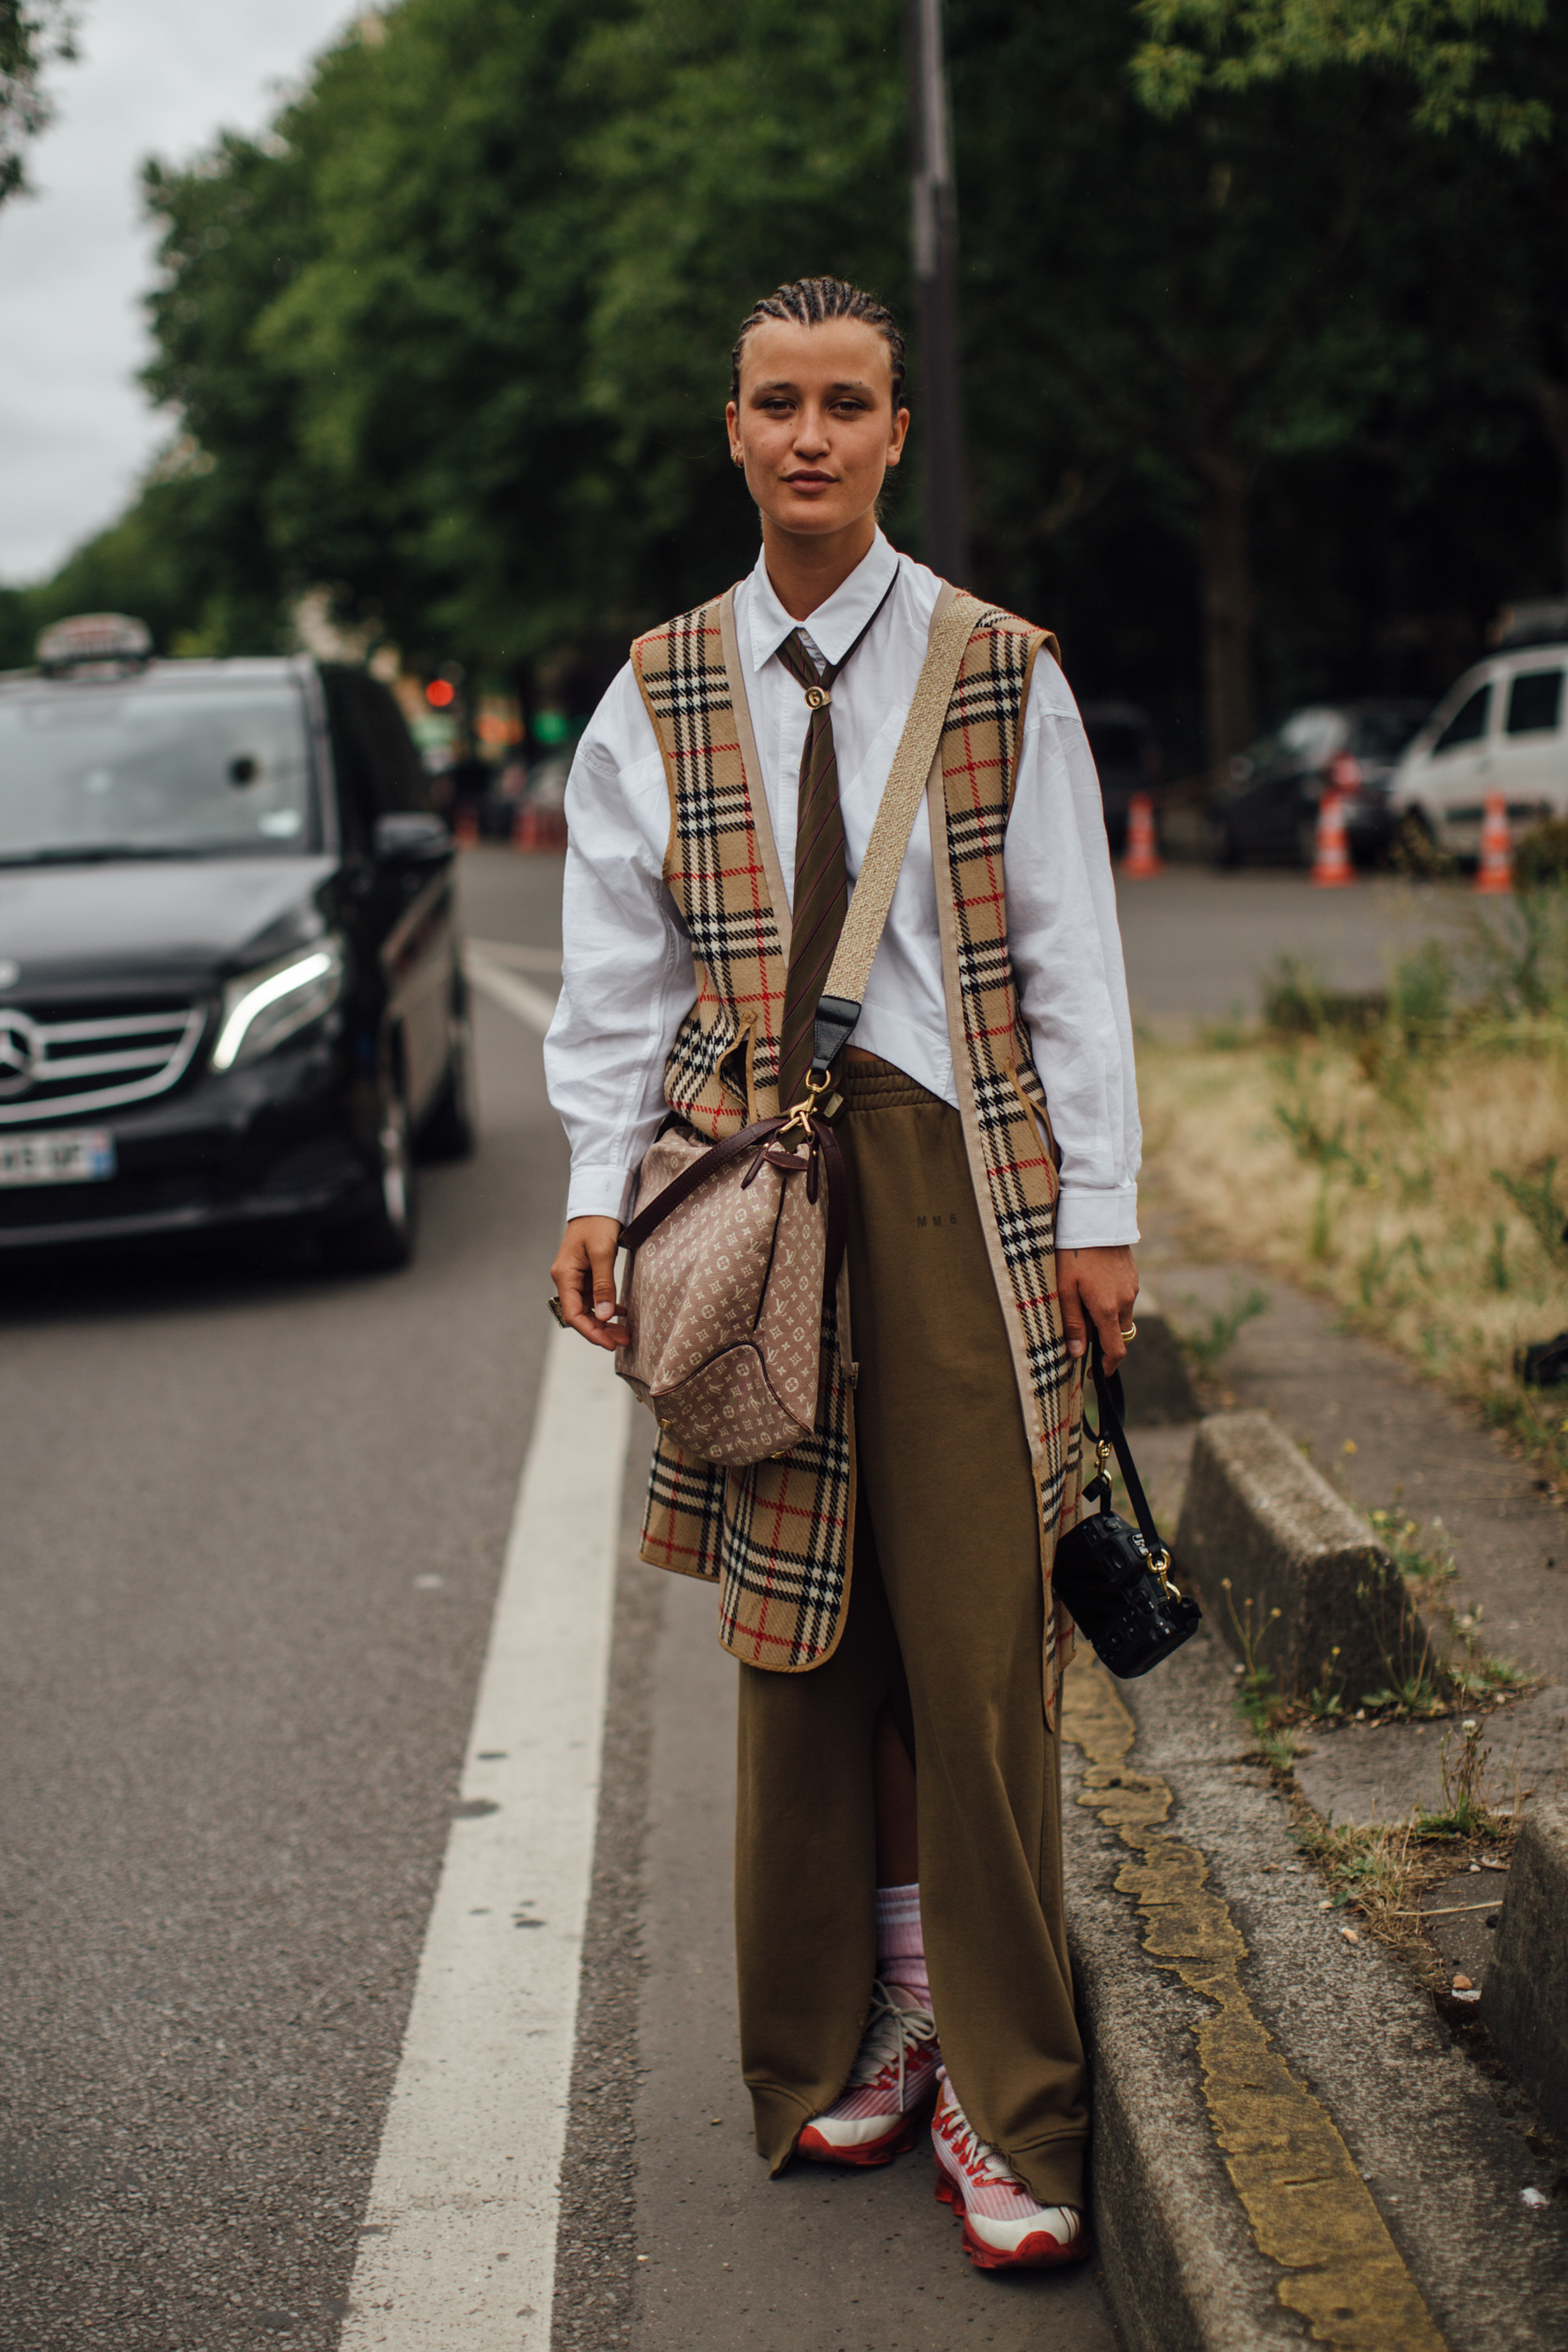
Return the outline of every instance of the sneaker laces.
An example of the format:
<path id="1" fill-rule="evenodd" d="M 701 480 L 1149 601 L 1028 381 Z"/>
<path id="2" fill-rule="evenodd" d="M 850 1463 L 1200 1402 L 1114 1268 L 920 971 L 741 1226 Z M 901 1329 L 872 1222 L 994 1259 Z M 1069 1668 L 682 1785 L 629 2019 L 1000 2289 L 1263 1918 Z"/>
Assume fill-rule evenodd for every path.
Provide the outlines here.
<path id="1" fill-rule="evenodd" d="M 1066 2206 L 1044 2207 L 993 2145 L 981 2139 L 956 2099 L 945 2074 L 933 2126 L 946 2140 L 959 2167 L 979 2186 L 1003 2189 L 1037 2211 L 1048 2223 L 1052 2216 L 1059 2216 L 1068 2230 L 1064 2244 L 1071 2244 L 1082 2225 L 1082 2217 L 1077 2208 Z"/>
<path id="2" fill-rule="evenodd" d="M 879 1978 L 874 1982 L 868 2020 L 854 2066 L 845 2089 L 866 2087 L 895 2072 L 900 2110 L 904 2104 L 908 2058 L 911 2047 L 935 2036 L 936 2028 L 934 2014 L 917 2003 L 906 2006 L 894 1998 L 892 1987 Z"/>
<path id="3" fill-rule="evenodd" d="M 980 2138 L 955 2098 L 949 2085 L 936 2119 L 937 2128 L 942 2131 L 960 2168 L 980 2185 L 1007 2188 L 1036 2203 L 1025 2185 L 993 2145 Z"/>

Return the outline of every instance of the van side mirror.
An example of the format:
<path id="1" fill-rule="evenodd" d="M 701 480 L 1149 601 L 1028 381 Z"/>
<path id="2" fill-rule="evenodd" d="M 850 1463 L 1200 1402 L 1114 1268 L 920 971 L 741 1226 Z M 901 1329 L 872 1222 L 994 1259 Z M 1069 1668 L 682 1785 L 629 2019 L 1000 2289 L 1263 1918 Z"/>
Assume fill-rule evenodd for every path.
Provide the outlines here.
<path id="1" fill-rule="evenodd" d="M 373 853 L 377 863 L 395 867 L 410 867 L 442 863 L 453 854 L 453 838 L 444 819 L 432 812 L 400 811 L 384 814 L 375 820 L 373 834 Z"/>

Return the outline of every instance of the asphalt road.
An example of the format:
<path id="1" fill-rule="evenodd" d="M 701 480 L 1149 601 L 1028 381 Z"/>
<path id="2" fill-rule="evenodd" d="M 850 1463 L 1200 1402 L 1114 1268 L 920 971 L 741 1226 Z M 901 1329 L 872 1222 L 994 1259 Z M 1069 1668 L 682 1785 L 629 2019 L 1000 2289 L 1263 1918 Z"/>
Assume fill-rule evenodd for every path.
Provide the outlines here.
<path id="1" fill-rule="evenodd" d="M 0 2337 L 8 2352 L 251 2352 L 263 2344 L 334 2346 L 453 1797 L 548 1326 L 540 1311 L 563 1194 L 565 1146 L 546 1101 L 537 1041 L 483 999 L 477 1012 L 484 1144 L 472 1164 L 424 1171 L 420 1254 L 408 1273 L 351 1280 L 246 1260 L 79 1265 L 8 1279 L 0 1314 L 0 1421 L 8 1438 L 0 1566 Z M 542 944 L 557 936 L 558 865 L 510 860 L 483 919 Z"/>
<path id="2" fill-rule="evenodd" d="M 1463 884 L 1415 882 L 1387 876 L 1361 875 L 1349 889 L 1317 890 L 1304 872 L 1252 868 L 1226 874 L 1202 866 L 1172 864 L 1154 879 L 1132 882 L 1118 875 L 1117 891 L 1130 996 L 1135 1020 L 1156 1028 L 1257 1014 L 1263 982 L 1283 958 L 1292 958 L 1334 989 L 1365 991 L 1386 984 L 1389 962 L 1434 932 L 1451 937 L 1463 931 L 1477 902 Z"/>
<path id="3" fill-rule="evenodd" d="M 544 1095 L 537 1031 L 485 995 L 477 1007 L 483 1146 L 472 1164 L 424 1171 L 421 1249 L 408 1273 L 346 1281 L 284 1258 L 123 1259 L 8 1274 L 0 1311 L 0 1423 L 7 1436 L 0 1590 L 0 2345 L 10 2352 L 223 2352 L 337 2347 L 464 1759 L 549 1327 L 541 1311 L 564 1190 L 565 1149 Z M 639 1465 L 627 1469 L 598 1830 L 562 2187 L 553 2342 L 562 2351 L 903 2352 L 958 2343 L 1099 2352 L 1115 2342 L 1092 2271 L 998 2283 L 968 2269 L 920 2153 L 866 2178 L 797 2169 L 770 2187 L 750 2148 L 735 2064 L 728 1920 L 733 1677 L 711 1637 L 712 1597 L 633 1561 Z M 1318 953 L 1343 985 L 1370 970 L 1394 922 L 1371 888 L 1325 902 L 1291 879 L 1174 873 L 1122 891 L 1133 994 L 1148 1010 L 1223 1014 L 1283 946 Z M 480 850 L 463 863 L 467 926 L 537 995 L 559 941 L 559 862 Z"/>

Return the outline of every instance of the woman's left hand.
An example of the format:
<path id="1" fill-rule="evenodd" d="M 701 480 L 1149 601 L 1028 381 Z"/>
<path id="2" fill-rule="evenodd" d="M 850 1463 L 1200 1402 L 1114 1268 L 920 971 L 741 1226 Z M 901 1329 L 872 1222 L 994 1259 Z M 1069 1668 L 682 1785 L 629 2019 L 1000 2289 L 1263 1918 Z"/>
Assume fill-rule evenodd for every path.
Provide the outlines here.
<path id="1" fill-rule="evenodd" d="M 1056 1263 L 1060 1305 L 1069 1356 L 1075 1359 L 1085 1356 L 1091 1327 L 1100 1334 L 1106 1374 L 1116 1371 L 1127 1352 L 1122 1333 L 1131 1325 L 1139 1286 L 1132 1248 L 1123 1246 L 1057 1249 Z"/>

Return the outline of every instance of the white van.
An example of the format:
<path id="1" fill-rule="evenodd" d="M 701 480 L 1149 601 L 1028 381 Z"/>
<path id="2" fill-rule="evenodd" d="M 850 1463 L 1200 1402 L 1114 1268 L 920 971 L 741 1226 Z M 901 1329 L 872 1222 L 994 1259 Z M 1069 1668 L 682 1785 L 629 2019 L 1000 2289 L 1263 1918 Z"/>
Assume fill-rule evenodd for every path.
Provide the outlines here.
<path id="1" fill-rule="evenodd" d="M 1514 836 L 1544 816 L 1568 816 L 1568 695 L 1564 689 L 1568 643 L 1502 651 L 1466 672 L 1442 700 L 1404 751 L 1394 776 L 1389 806 L 1396 822 L 1408 815 L 1425 825 L 1436 845 L 1459 858 L 1477 858 L 1486 792 L 1502 789 Z"/>

